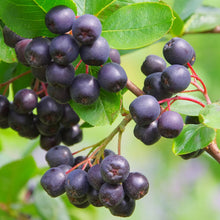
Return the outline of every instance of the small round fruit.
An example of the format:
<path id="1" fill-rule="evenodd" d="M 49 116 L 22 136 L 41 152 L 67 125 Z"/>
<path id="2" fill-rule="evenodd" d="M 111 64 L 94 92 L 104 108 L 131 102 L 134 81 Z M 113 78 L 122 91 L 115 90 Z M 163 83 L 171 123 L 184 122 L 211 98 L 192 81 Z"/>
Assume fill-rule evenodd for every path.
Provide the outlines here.
<path id="1" fill-rule="evenodd" d="M 8 100 L 5 96 L 1 95 L 0 96 L 0 121 L 2 121 L 8 118 L 8 116 L 10 109 L 10 104 Z"/>
<path id="2" fill-rule="evenodd" d="M 149 187 L 149 183 L 146 177 L 142 174 L 138 172 L 131 172 L 126 180 L 124 181 L 123 186 L 124 190 L 126 194 L 127 195 L 131 198 L 135 200 L 141 199 L 142 198 L 148 193 Z"/>
<path id="3" fill-rule="evenodd" d="M 156 55 L 150 55 L 146 57 L 141 67 L 141 71 L 147 76 L 153 73 L 160 72 L 162 72 L 166 67 L 166 63 L 164 59 Z"/>
<path id="4" fill-rule="evenodd" d="M 109 56 L 109 50 L 110 50 L 108 42 L 104 38 L 100 36 L 101 37 L 98 37 L 92 45 L 85 45 L 81 46 L 80 50 L 80 54 L 81 58 L 85 64 L 95 66 L 99 66 L 105 63 L 107 60 Z"/>
<path id="5" fill-rule="evenodd" d="M 130 167 L 128 162 L 123 156 L 117 155 L 113 155 L 105 158 L 104 159 L 101 163 L 101 167 L 100 167 L 102 178 L 103 178 L 105 182 L 112 184 L 117 184 L 123 182 L 128 176 L 130 169 Z"/>
<path id="6" fill-rule="evenodd" d="M 97 164 L 93 166 L 88 170 L 88 176 L 87 174 L 88 180 L 90 184 L 94 189 L 99 190 L 104 182 L 104 181 L 101 174 L 101 167 L 100 169 L 101 165 L 99 164 Z"/>
<path id="7" fill-rule="evenodd" d="M 52 33 L 59 34 L 63 34 L 71 30 L 73 23 L 73 22 L 75 19 L 75 14 L 72 9 L 62 5 L 59 5 L 54 7 L 48 11 L 45 17 L 45 23 L 47 27 Z"/>
<path id="8" fill-rule="evenodd" d="M 138 125 L 143 126 L 148 125 L 152 122 L 156 120 L 160 113 L 160 106 L 157 100 L 153 96 L 149 95 L 143 95 L 138 97 L 130 104 L 129 109 L 133 119 Z"/>
<path id="9" fill-rule="evenodd" d="M 102 30 L 102 26 L 101 23 L 97 17 L 93 15 L 89 14 L 84 14 L 78 18 L 73 22 L 72 29 L 73 36 L 80 44 L 85 45 L 92 44 L 100 35 Z"/>
<path id="10" fill-rule="evenodd" d="M 74 79 L 72 84 L 70 88 L 70 92 L 71 98 L 76 102 L 85 105 L 89 105 L 93 103 L 98 99 L 100 90 L 100 87 L 98 82 L 97 79 L 92 76 L 88 74 L 78 74 Z"/>
<path id="11" fill-rule="evenodd" d="M 121 90 L 126 86 L 127 80 L 127 75 L 125 71 L 119 64 L 115 63 L 108 63 L 101 67 L 100 71 L 99 69 L 98 77 L 98 81 L 101 87 L 110 92 L 117 92 Z"/>
<path id="12" fill-rule="evenodd" d="M 58 133 L 56 134 L 51 136 L 47 136 L 41 135 L 40 138 L 40 147 L 45 150 L 47 151 L 53 147 L 60 144 L 61 142 L 61 137 L 60 133 Z"/>
<path id="13" fill-rule="evenodd" d="M 182 130 L 184 125 L 183 120 L 180 114 L 176 112 L 172 111 L 165 111 L 160 117 L 158 121 L 158 129 L 161 135 L 162 136 L 166 138 L 174 138 L 178 136 Z"/>
<path id="14" fill-rule="evenodd" d="M 120 54 L 118 50 L 116 49 L 110 48 L 109 55 L 110 58 L 112 62 L 119 64 L 121 63 Z"/>

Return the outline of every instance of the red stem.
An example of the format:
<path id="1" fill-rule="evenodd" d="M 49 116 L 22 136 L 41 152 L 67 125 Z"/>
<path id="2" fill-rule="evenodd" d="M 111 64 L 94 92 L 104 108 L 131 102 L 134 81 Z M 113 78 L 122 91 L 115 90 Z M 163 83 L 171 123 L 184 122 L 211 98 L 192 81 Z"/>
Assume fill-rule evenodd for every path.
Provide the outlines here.
<path id="1" fill-rule="evenodd" d="M 74 71 L 76 71 L 82 62 L 82 60 L 80 60 L 74 69 L 76 70 Z"/>
<path id="2" fill-rule="evenodd" d="M 86 74 L 90 73 L 89 72 L 89 65 L 86 65 Z"/>
<path id="3" fill-rule="evenodd" d="M 46 96 L 48 96 L 47 88 L 46 87 L 45 83 L 41 82 L 42 87 Z"/>
<path id="4" fill-rule="evenodd" d="M 7 84 L 3 92 L 3 96 L 5 96 L 9 88 L 9 85 L 11 84 Z"/>

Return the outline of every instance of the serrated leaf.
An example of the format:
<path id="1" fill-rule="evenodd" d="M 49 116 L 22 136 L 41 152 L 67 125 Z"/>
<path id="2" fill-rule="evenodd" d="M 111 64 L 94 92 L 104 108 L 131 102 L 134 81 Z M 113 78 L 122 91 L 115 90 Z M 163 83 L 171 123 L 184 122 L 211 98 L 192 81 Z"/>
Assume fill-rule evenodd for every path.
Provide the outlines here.
<path id="1" fill-rule="evenodd" d="M 20 160 L 14 161 L 3 166 L 0 170 L 0 202 L 7 203 L 11 203 L 16 201 L 19 193 L 24 186 L 36 171 L 36 165 L 34 159 L 31 157 L 27 157 L 25 158 Z"/>
<path id="2" fill-rule="evenodd" d="M 70 102 L 70 103 L 74 110 L 79 116 L 79 117 L 93 126 L 99 126 L 108 124 L 112 124 L 118 115 L 120 111 L 121 103 L 121 94 L 120 92 L 116 93 L 112 93 L 105 91 L 101 88 L 100 93 L 98 100 L 94 103 L 90 105 L 85 105 L 79 104 L 73 101 Z"/>
<path id="3" fill-rule="evenodd" d="M 44 21 L 46 12 L 51 8 L 57 5 L 65 5 L 71 8 L 76 12 L 76 7 L 75 3 L 71 0 L 57 0 L 53 1 L 49 0 L 5 0 L 1 2 L 0 13 L 0 17 L 4 22 L 10 29 L 18 34 L 23 37 L 32 38 L 40 36 L 46 36 L 51 37 L 56 36 L 50 32 L 47 28 Z"/>
<path id="4" fill-rule="evenodd" d="M 185 115 L 196 116 L 200 115 L 199 114 L 199 113 L 203 107 L 196 103 L 190 101 L 180 100 L 176 100 L 171 106 L 171 108 L 172 110 Z M 197 95 L 196 93 L 192 95 L 193 94 L 186 93 L 182 93 L 184 94 L 178 94 L 178 95 L 189 98 L 194 99 L 201 102 L 201 103 L 206 104 L 206 102 L 203 96 L 200 96 L 200 94 Z"/>
<path id="5" fill-rule="evenodd" d="M 169 30 L 173 23 L 174 18 L 170 7 L 164 3 L 150 2 L 142 3 L 133 4 L 123 7 L 116 11 L 107 18 L 103 23 L 103 27 L 102 36 L 108 40 L 110 47 L 117 49 L 131 49 L 140 48 L 148 45 L 156 41 L 166 34 Z"/>
<path id="6" fill-rule="evenodd" d="M 208 105 L 200 111 L 199 117 L 202 119 L 202 123 L 209 127 L 213 128 L 220 129 L 220 103 L 213 103 Z"/>
<path id="7" fill-rule="evenodd" d="M 174 154 L 179 155 L 187 154 L 192 152 L 203 148 L 207 146 L 215 139 L 216 133 L 214 129 L 204 126 L 206 125 L 200 124 L 187 124 L 189 125 L 185 125 L 182 131 L 178 137 L 174 139 L 173 144 L 173 150 Z"/>
<path id="8" fill-rule="evenodd" d="M 201 32 L 211 30 L 217 26 L 220 25 L 220 8 L 204 7 L 200 7 L 196 12 L 187 22 L 185 25 L 185 32 Z"/>
<path id="9" fill-rule="evenodd" d="M 174 3 L 173 8 L 180 17 L 183 21 L 184 20 L 194 13 L 199 6 L 201 5 L 203 0 L 175 0 Z"/>
<path id="10" fill-rule="evenodd" d="M 48 219 L 55 220 L 70 220 L 68 213 L 64 204 L 61 198 L 53 198 L 48 195 L 39 184 L 38 184 L 34 192 L 34 203 L 39 213 L 39 214 L 43 220 L 50 220 Z"/>
<path id="11" fill-rule="evenodd" d="M 7 63 L 12 63 L 17 62 L 17 60 L 16 56 L 15 51 L 14 49 L 9 47 L 4 43 L 3 30 L 1 26 L 0 27 L 0 49 L 1 47 L 0 54 L 0 61 L 3 61 Z"/>

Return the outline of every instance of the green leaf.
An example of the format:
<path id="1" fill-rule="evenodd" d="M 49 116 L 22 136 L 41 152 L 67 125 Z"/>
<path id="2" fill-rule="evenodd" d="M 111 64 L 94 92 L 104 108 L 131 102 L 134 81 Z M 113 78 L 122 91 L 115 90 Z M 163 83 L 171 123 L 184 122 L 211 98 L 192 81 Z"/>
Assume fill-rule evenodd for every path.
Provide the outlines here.
<path id="1" fill-rule="evenodd" d="M 17 66 L 17 63 L 6 63 L 2 61 L 0 61 L 0 83 L 2 83 L 6 82 L 12 78 L 13 77 L 13 73 L 15 70 Z M 0 94 L 3 94 L 4 90 L 6 86 L 5 86 L 1 88 L 0 89 Z M 8 93 L 5 94 L 8 95 Z"/>
<path id="2" fill-rule="evenodd" d="M 173 146 L 173 150 L 174 154 L 179 155 L 190 153 L 197 150 L 201 149 L 207 146 L 215 139 L 216 133 L 214 129 L 207 127 L 202 124 L 196 124 L 198 125 L 191 124 L 187 124 L 189 125 L 185 125 L 181 133 L 178 137 L 174 139 Z"/>
<path id="3" fill-rule="evenodd" d="M 220 1 L 218 0 L 203 0 L 203 5 L 215 7 L 220 8 Z"/>
<path id="4" fill-rule="evenodd" d="M 175 11 L 174 12 L 175 19 L 172 27 L 170 31 L 171 35 L 174 36 L 181 36 L 183 33 L 184 23 L 183 21 Z"/>
<path id="5" fill-rule="evenodd" d="M 73 101 L 70 103 L 74 110 L 79 116 L 79 117 L 93 126 L 98 126 L 108 124 L 112 124 L 113 122 L 117 117 L 120 111 L 121 103 L 121 94 L 120 92 L 116 93 L 112 93 L 105 91 L 101 88 L 100 94 L 98 100 L 94 103 L 90 105 L 85 105 L 79 104 Z"/>
<path id="6" fill-rule="evenodd" d="M 50 32 L 47 28 L 44 21 L 45 15 L 49 9 L 57 5 L 65 5 L 71 8 L 76 12 L 76 7 L 75 3 L 71 0 L 57 0 L 53 1 L 49 0 L 5 0 L 1 2 L 0 13 L 0 17 L 4 22 L 11 30 L 24 37 L 29 38 L 33 38 L 39 36 L 46 36 L 50 37 L 55 35 Z"/>
<path id="7" fill-rule="evenodd" d="M 180 17 L 183 21 L 184 20 L 194 13 L 199 6 L 201 5 L 203 0 L 175 0 L 174 3 L 173 8 Z"/>
<path id="8" fill-rule="evenodd" d="M 53 198 L 48 195 L 39 184 L 38 184 L 34 192 L 34 202 L 38 211 L 40 216 L 41 216 L 42 220 L 50 220 L 48 219 L 55 220 L 70 220 L 68 213 L 64 204 L 61 198 Z"/>
<path id="9" fill-rule="evenodd" d="M 216 26 L 220 25 L 220 8 L 204 7 L 200 7 L 196 12 L 187 22 L 185 25 L 185 32 L 202 32 L 214 29 Z"/>
<path id="10" fill-rule="evenodd" d="M 202 121 L 202 123 L 209 127 L 213 128 L 220 129 L 220 103 L 218 102 L 219 103 L 214 103 L 206 106 L 206 107 L 201 110 L 199 116 Z"/>
<path id="11" fill-rule="evenodd" d="M 80 126 L 81 129 L 86 128 L 91 128 L 95 126 L 93 126 L 87 122 L 85 122 L 81 125 Z"/>
<path id="12" fill-rule="evenodd" d="M 39 146 L 39 137 L 34 139 L 29 141 L 29 143 L 28 143 L 26 148 L 25 149 L 25 150 L 22 155 L 24 157 L 31 155 L 32 153 L 35 149 L 35 148 Z"/>
<path id="13" fill-rule="evenodd" d="M 148 45 L 158 40 L 168 32 L 171 27 L 173 23 L 174 18 L 170 7 L 164 3 L 148 2 L 142 3 L 133 4 L 123 7 L 116 11 L 107 18 L 103 23 L 103 27 L 102 36 L 108 40 L 110 47 L 117 49 L 131 49 L 140 48 Z"/>
<path id="14" fill-rule="evenodd" d="M 171 108 L 172 110 L 185 115 L 196 116 L 200 115 L 199 114 L 199 113 L 203 107 L 196 103 L 190 101 L 180 100 L 176 100 L 171 106 Z M 192 92 L 191 94 L 187 93 L 181 94 L 176 94 L 187 98 L 189 98 L 194 99 L 201 102 L 201 103 L 206 104 L 206 102 L 203 96 L 200 96 L 200 94 L 196 93 L 192 95 Z"/>
<path id="15" fill-rule="evenodd" d="M 1 47 L 0 54 L 0 62 L 1 60 L 7 63 L 12 63 L 17 62 L 17 60 L 16 56 L 15 51 L 14 49 L 7 46 L 4 42 L 3 32 L 2 32 L 3 30 L 1 26 L 0 27 L 0 49 Z"/>
<path id="16" fill-rule="evenodd" d="M 85 10 L 86 2 L 85 4 L 86 0 L 73 0 L 75 3 L 77 7 L 77 15 L 80 16 L 84 14 L 85 14 Z"/>
<path id="17" fill-rule="evenodd" d="M 13 80 L 12 86 L 14 94 L 15 94 L 20 90 L 27 87 L 30 87 L 32 82 L 34 78 L 32 73 L 31 72 L 26 75 L 19 78 L 14 81 Z M 13 77 L 15 77 L 30 70 L 30 67 L 25 66 L 20 63 L 19 62 L 14 72 L 13 73 Z"/>
<path id="18" fill-rule="evenodd" d="M 7 203 L 11 203 L 16 201 L 19 194 L 21 190 L 28 181 L 36 171 L 36 165 L 34 159 L 31 157 L 27 157 L 25 158 L 20 160 L 14 161 L 2 167 L 1 166 L 0 173 L 0 202 Z"/>

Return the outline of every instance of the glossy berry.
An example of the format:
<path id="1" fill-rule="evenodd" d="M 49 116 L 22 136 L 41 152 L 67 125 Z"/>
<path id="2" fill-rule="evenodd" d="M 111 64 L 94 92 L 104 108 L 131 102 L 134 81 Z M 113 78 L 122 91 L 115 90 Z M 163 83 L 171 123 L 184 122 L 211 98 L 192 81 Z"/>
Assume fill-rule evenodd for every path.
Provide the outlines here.
<path id="1" fill-rule="evenodd" d="M 85 105 L 89 105 L 93 103 L 98 99 L 100 90 L 100 87 L 98 82 L 97 79 L 92 76 L 88 74 L 78 74 L 74 79 L 72 84 L 70 88 L 70 92 L 71 98 L 76 102 Z"/>
<path id="2" fill-rule="evenodd" d="M 70 146 L 74 144 L 79 143 L 82 139 L 82 131 L 79 126 L 78 124 L 76 125 L 75 125 L 71 127 L 65 127 L 61 128 L 60 132 L 61 134 L 62 141 L 65 145 Z"/>
<path id="3" fill-rule="evenodd" d="M 98 77 L 98 81 L 101 87 L 106 90 L 110 92 L 117 92 L 124 88 L 126 86 L 127 80 L 127 76 L 125 71 L 119 64 L 115 63 L 107 63 L 99 70 Z"/>
<path id="4" fill-rule="evenodd" d="M 88 207 L 90 204 L 87 200 L 86 202 L 85 202 L 82 204 L 78 205 L 74 204 L 75 207 L 83 209 Z"/>
<path id="5" fill-rule="evenodd" d="M 174 38 L 173 38 L 165 44 L 164 48 L 163 49 L 163 54 L 166 60 L 171 64 L 177 64 L 184 65 L 191 61 L 193 56 L 194 50 L 190 44 L 188 42 L 181 38 L 176 37 Z"/>
<path id="6" fill-rule="evenodd" d="M 58 103 L 50 97 L 48 96 L 44 97 L 43 97 L 39 103 L 37 105 L 37 113 L 38 117 L 42 123 L 47 124 L 45 125 L 50 125 L 58 123 L 61 120 L 63 112 L 63 107 L 62 105 Z"/>
<path id="7" fill-rule="evenodd" d="M 63 115 L 60 122 L 61 122 L 61 124 L 65 127 L 70 127 L 79 123 L 80 119 L 76 112 L 73 109 L 69 104 L 65 104 L 64 106 L 64 110 Z"/>
<path id="8" fill-rule="evenodd" d="M 104 182 L 104 181 L 102 177 L 100 168 L 100 164 L 97 164 L 93 166 L 88 170 L 88 176 L 87 174 L 89 184 L 94 188 L 94 189 L 99 190 Z"/>
<path id="9" fill-rule="evenodd" d="M 45 17 L 45 23 L 47 27 L 52 33 L 59 34 L 63 34 L 66 32 L 70 31 L 74 20 L 75 18 L 75 14 L 71 9 L 67 7 L 62 5 L 59 5 L 54 7 L 48 11 Z"/>
<path id="10" fill-rule="evenodd" d="M 33 90 L 29 89 L 21 89 L 15 94 L 13 102 L 13 106 L 14 110 L 18 112 L 19 113 L 24 114 L 30 112 L 36 107 L 38 102 L 36 93 Z"/>
<path id="11" fill-rule="evenodd" d="M 10 104 L 8 100 L 5 96 L 1 95 L 0 96 L 0 121 L 5 121 L 3 120 L 7 119 L 10 109 Z"/>
<path id="12" fill-rule="evenodd" d="M 162 86 L 169 92 L 171 93 L 175 93 L 180 92 L 186 89 L 189 85 L 191 81 L 191 77 L 190 73 L 187 68 L 181 65 L 176 64 L 168 67 L 162 72 L 161 79 Z"/>
<path id="13" fill-rule="evenodd" d="M 87 198 L 89 203 L 96 207 L 102 207 L 103 205 L 100 200 L 99 197 L 99 191 L 91 187 L 89 190 L 88 195 L 87 193 Z"/>
<path id="14" fill-rule="evenodd" d="M 49 47 L 50 41 L 46 38 L 35 38 L 26 46 L 25 51 L 25 58 L 28 64 L 32 67 L 40 67 L 49 64 L 51 60 L 51 57 L 49 53 Z"/>
<path id="15" fill-rule="evenodd" d="M 160 113 L 160 106 L 157 100 L 153 96 L 149 95 L 143 95 L 138 97 L 130 104 L 129 109 L 133 119 L 138 125 L 143 126 L 148 125 L 152 122 L 156 120 Z"/>
<path id="16" fill-rule="evenodd" d="M 84 196 L 79 198 L 74 197 L 73 195 L 68 192 L 66 193 L 67 195 L 67 197 L 71 204 L 75 206 L 78 205 L 83 205 L 84 203 L 88 201 L 87 195 Z"/>
<path id="17" fill-rule="evenodd" d="M 109 51 L 110 49 L 108 43 L 104 38 L 100 36 L 92 45 L 83 45 L 80 49 L 80 54 L 81 58 L 85 64 L 95 66 L 99 66 L 105 63 L 107 60 L 109 56 Z"/>
<path id="18" fill-rule="evenodd" d="M 67 176 L 66 172 L 68 172 L 72 167 L 70 165 L 64 164 L 62 164 L 57 167 L 61 169 L 64 171 L 65 175 L 66 176 Z"/>
<path id="19" fill-rule="evenodd" d="M 72 28 L 72 32 L 74 37 L 80 44 L 85 45 L 92 44 L 100 35 L 102 30 L 102 26 L 101 23 L 97 17 L 93 15 L 87 14 L 85 14 L 74 20 Z"/>
<path id="20" fill-rule="evenodd" d="M 89 190 L 89 184 L 87 178 L 87 173 L 83 170 L 79 169 L 75 169 L 67 175 L 65 183 L 65 189 L 67 194 L 72 197 L 77 198 L 81 198 L 86 196 Z"/>
<path id="21" fill-rule="evenodd" d="M 136 172 L 131 172 L 126 180 L 124 181 L 123 186 L 124 190 L 126 194 L 127 195 L 131 198 L 135 200 L 141 199 L 142 198 L 148 193 L 149 187 L 149 183 L 147 179 L 143 174 Z"/>
<path id="22" fill-rule="evenodd" d="M 158 129 L 161 135 L 162 136 L 168 138 L 174 138 L 178 136 L 182 130 L 184 125 L 183 120 L 180 114 L 176 112 L 172 111 L 165 111 L 160 117 L 158 121 Z"/>
<path id="23" fill-rule="evenodd" d="M 121 63 L 120 54 L 118 50 L 116 49 L 110 48 L 109 55 L 110 58 L 112 62 L 119 64 Z"/>
<path id="24" fill-rule="evenodd" d="M 146 145 L 151 145 L 155 143 L 159 140 L 161 136 L 158 130 L 157 123 L 157 121 L 153 121 L 151 124 L 144 126 L 139 126 L 137 123 L 134 129 L 134 136 L 140 140 Z"/>
<path id="25" fill-rule="evenodd" d="M 47 82 L 46 77 L 46 66 L 44 66 L 40 67 L 36 68 L 38 67 L 32 67 L 31 69 L 32 75 L 33 73 L 34 77 L 43 82 Z"/>
<path id="26" fill-rule="evenodd" d="M 56 167 L 62 164 L 66 164 L 72 166 L 73 166 L 74 162 L 74 159 L 70 150 L 68 147 L 61 145 L 57 145 L 47 151 L 46 156 L 45 155 L 46 160 L 50 166 L 51 167 Z"/>
<path id="27" fill-rule="evenodd" d="M 109 209 L 112 215 L 122 217 L 128 217 L 132 215 L 135 209 L 135 200 L 132 199 L 126 195 L 125 195 L 124 199 L 116 206 L 113 207 Z"/>
<path id="28" fill-rule="evenodd" d="M 182 155 L 180 155 L 181 158 L 185 160 L 196 158 L 200 156 L 205 150 L 203 149 L 198 149 L 200 150 L 193 151 L 193 152 Z"/>
<path id="29" fill-rule="evenodd" d="M 153 73 L 160 72 L 162 72 L 166 67 L 166 63 L 164 59 L 156 55 L 150 55 L 146 57 L 141 67 L 141 69 L 142 73 L 143 73 L 147 76 Z"/>
<path id="30" fill-rule="evenodd" d="M 51 86 L 58 87 L 69 87 L 72 83 L 74 78 L 75 72 L 74 68 L 71 64 L 64 66 L 59 65 L 55 63 L 52 63 L 47 67 L 46 72 L 46 77 L 47 81 Z"/>
<path id="31" fill-rule="evenodd" d="M 75 166 L 83 161 L 87 159 L 87 157 L 85 156 L 77 156 L 75 159 L 75 161 L 74 166 Z M 90 168 L 89 164 L 88 163 L 84 170 L 85 170 L 87 173 Z M 81 169 L 82 169 L 84 165 L 85 164 L 82 164 L 76 168 Z"/>
<path id="32" fill-rule="evenodd" d="M 68 103 L 71 99 L 69 89 L 68 87 L 56 87 L 49 85 L 48 84 L 47 89 L 48 95 L 54 100 L 58 103 L 60 104 L 64 104 Z"/>
<path id="33" fill-rule="evenodd" d="M 115 184 L 123 182 L 128 176 L 130 169 L 129 163 L 128 162 L 123 156 L 117 155 L 113 155 L 105 158 L 104 159 L 101 163 L 101 167 L 100 167 L 102 178 L 103 178 L 105 182 L 107 182 L 111 184 Z"/>
<path id="34" fill-rule="evenodd" d="M 58 133 L 56 134 L 51 136 L 47 136 L 41 135 L 40 138 L 40 147 L 45 150 L 47 151 L 53 147 L 60 144 L 61 142 L 61 137 L 60 133 Z"/>
<path id="35" fill-rule="evenodd" d="M 105 207 L 110 208 L 116 206 L 123 200 L 124 196 L 124 192 L 123 188 L 121 184 L 115 184 L 113 185 L 108 183 L 104 183 L 101 187 L 99 191 L 99 197 L 100 201 Z"/>
<path id="36" fill-rule="evenodd" d="M 6 26 L 5 25 L 3 29 L 3 33 L 4 43 L 8 46 L 14 48 L 16 44 L 20 41 L 24 39 L 24 38 L 20 36 L 14 32 Z"/>
<path id="37" fill-rule="evenodd" d="M 57 167 L 49 169 L 42 177 L 40 182 L 42 186 L 47 193 L 52 197 L 56 197 L 62 195 L 65 191 L 64 185 L 65 183 L 65 174 L 63 170 Z"/>
<path id="38" fill-rule="evenodd" d="M 154 96 L 158 101 L 163 99 L 170 98 L 172 95 L 172 93 L 167 91 L 162 85 L 161 80 L 161 78 L 162 72 L 155 72 L 157 73 L 153 73 L 146 77 L 145 82 L 144 80 L 144 85 L 143 90 L 146 94 Z"/>
<path id="39" fill-rule="evenodd" d="M 38 118 L 35 123 L 38 130 L 41 135 L 48 136 L 57 135 L 57 134 L 59 131 L 60 127 L 59 123 L 49 125 L 42 123 Z"/>
<path id="40" fill-rule="evenodd" d="M 59 64 L 62 65 L 67 65 L 72 62 L 78 57 L 79 51 L 79 47 L 78 45 L 72 36 L 67 34 L 65 35 L 61 35 L 56 37 L 51 41 L 50 48 L 49 47 L 50 54 L 54 62 Z"/>
<path id="41" fill-rule="evenodd" d="M 23 129 L 18 131 L 18 134 L 23 137 L 30 139 L 34 139 L 38 137 L 40 133 L 39 132 L 35 124 L 36 123 L 32 123 L 30 124 L 26 125 L 28 126 L 23 127 Z"/>
<path id="42" fill-rule="evenodd" d="M 15 48 L 16 56 L 18 60 L 18 61 L 24 65 L 29 66 L 29 65 L 25 57 L 25 50 L 27 46 L 32 40 L 33 39 L 22 39 L 24 40 L 20 40 L 17 44 L 16 42 Z"/>

